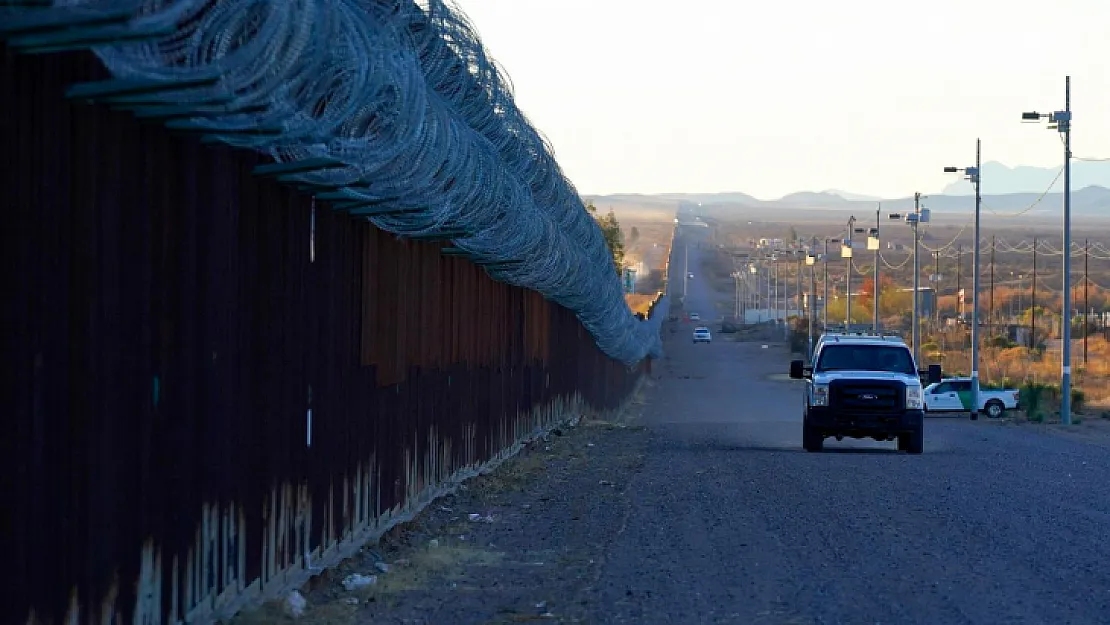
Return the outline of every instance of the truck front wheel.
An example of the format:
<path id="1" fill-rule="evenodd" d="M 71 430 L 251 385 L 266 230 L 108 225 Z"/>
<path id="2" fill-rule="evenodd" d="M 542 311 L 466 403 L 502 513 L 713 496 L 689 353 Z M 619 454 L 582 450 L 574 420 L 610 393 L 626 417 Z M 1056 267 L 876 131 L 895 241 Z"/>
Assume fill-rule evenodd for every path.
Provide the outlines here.
<path id="1" fill-rule="evenodd" d="M 919 428 L 908 432 L 899 434 L 897 443 L 899 451 L 904 451 L 911 454 L 919 454 L 923 453 L 923 428 Z"/>
<path id="2" fill-rule="evenodd" d="M 803 448 L 808 452 L 820 452 L 823 448 L 824 435 L 817 429 L 806 424 L 803 424 Z"/>

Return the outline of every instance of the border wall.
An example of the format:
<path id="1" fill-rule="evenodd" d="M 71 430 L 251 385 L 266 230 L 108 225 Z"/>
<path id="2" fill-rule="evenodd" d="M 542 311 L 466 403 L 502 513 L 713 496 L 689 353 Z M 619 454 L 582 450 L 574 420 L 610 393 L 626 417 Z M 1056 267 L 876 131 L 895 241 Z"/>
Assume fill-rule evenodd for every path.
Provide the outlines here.
<path id="1" fill-rule="evenodd" d="M 109 76 L 89 52 L 19 57 L 0 45 L 0 185 L 4 219 L 0 234 L 0 323 L 3 329 L 0 388 L 7 423 L 0 447 L 4 499 L 0 542 L 12 573 L 2 623 L 203 622 L 300 583 L 412 515 L 455 484 L 515 452 L 519 445 L 559 422 L 621 407 L 650 363 L 630 369 L 604 356 L 572 313 L 531 292 L 492 281 L 473 263 L 439 253 L 444 243 L 401 240 L 251 172 L 260 156 L 187 138 L 104 107 L 65 101 L 65 87 Z"/>

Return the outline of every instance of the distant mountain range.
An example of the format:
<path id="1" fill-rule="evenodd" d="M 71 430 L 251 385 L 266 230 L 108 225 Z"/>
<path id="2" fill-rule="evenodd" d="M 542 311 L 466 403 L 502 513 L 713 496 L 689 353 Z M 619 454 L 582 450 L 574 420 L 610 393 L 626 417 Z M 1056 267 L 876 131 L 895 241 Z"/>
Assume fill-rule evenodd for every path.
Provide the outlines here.
<path id="1" fill-rule="evenodd" d="M 816 209 L 869 213 L 876 209 L 876 203 L 880 203 L 884 212 L 905 212 L 913 208 L 913 197 L 879 199 L 833 191 L 793 193 L 776 200 L 762 200 L 740 192 L 644 195 L 628 194 L 600 196 L 585 196 L 599 206 L 610 204 L 633 204 L 642 206 L 668 204 L 701 204 L 716 210 L 764 208 L 773 210 Z M 983 217 L 1020 213 L 1032 216 L 1058 215 L 1062 204 L 1062 193 L 1051 193 L 1042 197 L 1043 189 L 1039 192 L 1023 192 L 987 195 L 982 196 Z M 1110 217 L 1110 188 L 1099 186 L 1088 186 L 1071 191 L 1071 206 L 1074 216 Z M 969 212 L 973 205 L 971 196 L 958 194 L 929 194 L 922 201 L 922 205 L 936 213 Z"/>
<path id="2" fill-rule="evenodd" d="M 790 194 L 776 200 L 762 200 L 741 192 L 702 193 L 626 194 L 585 196 L 601 206 L 607 202 L 644 205 L 662 205 L 677 202 L 699 203 L 721 209 L 732 207 L 782 209 L 823 209 L 861 211 L 874 210 L 876 202 L 881 202 L 884 211 L 903 212 L 913 208 L 913 197 L 882 198 L 833 189 L 819 192 L 804 191 Z M 1011 167 L 992 161 L 982 165 L 982 184 L 984 215 L 1024 212 L 1035 215 L 1058 214 L 1062 203 L 1062 180 L 1056 179 L 1061 169 L 1023 166 Z M 1072 211 L 1078 216 L 1110 217 L 1110 162 L 1092 161 L 1072 161 Z M 937 213 L 969 211 L 974 190 L 967 180 L 959 180 L 945 187 L 941 193 L 928 195 L 922 204 Z M 1040 197 L 1051 186 L 1054 192 Z"/>
<path id="3" fill-rule="evenodd" d="M 1062 190 L 1062 178 L 1058 178 L 1062 167 L 1048 168 L 1025 166 L 1010 167 L 998 162 L 991 161 L 983 164 L 981 175 L 983 195 L 1003 195 L 1028 193 L 1039 194 L 1052 187 L 1056 191 Z M 1077 190 L 1092 186 L 1110 187 L 1110 161 L 1073 161 L 1071 167 L 1071 186 L 1073 193 Z M 943 190 L 944 195 L 974 195 L 974 189 L 970 182 L 965 179 L 961 179 L 946 186 Z"/>

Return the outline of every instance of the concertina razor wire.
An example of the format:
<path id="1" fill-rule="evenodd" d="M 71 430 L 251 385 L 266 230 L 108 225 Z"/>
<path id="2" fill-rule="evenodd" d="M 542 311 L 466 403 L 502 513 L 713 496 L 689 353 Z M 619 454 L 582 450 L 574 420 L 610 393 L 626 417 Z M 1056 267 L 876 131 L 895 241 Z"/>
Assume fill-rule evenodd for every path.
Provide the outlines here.
<path id="1" fill-rule="evenodd" d="M 330 166 L 283 176 L 284 181 L 330 191 L 327 200 L 365 209 L 350 212 L 402 238 L 441 235 L 498 281 L 533 290 L 574 312 L 605 354 L 631 367 L 646 357 L 661 358 L 660 324 L 667 315 L 668 298 L 661 298 L 651 319 L 637 320 L 625 302 L 623 288 L 602 233 L 572 184 L 565 178 L 548 145 L 515 104 L 510 85 L 458 8 L 441 0 L 58 0 L 46 7 L 0 5 L 0 22 L 31 13 L 94 17 L 126 14 L 125 32 L 148 33 L 134 41 L 114 40 L 91 48 L 117 80 L 163 81 L 171 86 L 146 95 L 153 104 L 189 109 L 189 113 L 167 124 L 172 128 L 197 130 L 222 143 L 263 153 L 280 163 L 331 161 Z"/>

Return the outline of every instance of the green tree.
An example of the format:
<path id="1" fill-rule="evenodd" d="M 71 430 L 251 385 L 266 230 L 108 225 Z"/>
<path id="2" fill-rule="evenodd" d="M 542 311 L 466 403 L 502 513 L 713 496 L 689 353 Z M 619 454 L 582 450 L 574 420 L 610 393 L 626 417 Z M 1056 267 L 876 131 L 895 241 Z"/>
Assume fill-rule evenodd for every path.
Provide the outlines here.
<path id="1" fill-rule="evenodd" d="M 625 253 L 624 244 L 619 222 L 611 208 L 606 215 L 600 215 L 595 205 L 590 200 L 586 205 L 587 210 L 597 223 L 601 230 L 613 259 L 616 272 L 620 275 L 623 271 Z"/>

